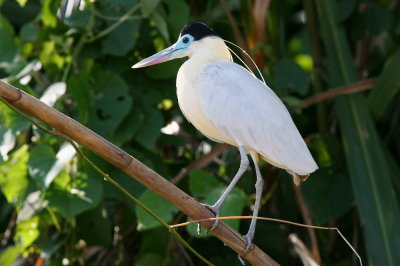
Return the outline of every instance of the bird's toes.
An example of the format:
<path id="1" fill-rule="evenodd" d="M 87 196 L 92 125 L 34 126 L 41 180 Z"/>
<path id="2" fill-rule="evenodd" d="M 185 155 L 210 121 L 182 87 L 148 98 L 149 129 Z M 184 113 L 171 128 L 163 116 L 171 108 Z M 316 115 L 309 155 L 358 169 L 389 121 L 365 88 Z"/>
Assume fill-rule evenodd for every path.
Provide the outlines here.
<path id="1" fill-rule="evenodd" d="M 253 240 L 251 236 L 247 234 L 245 235 L 244 236 L 244 237 L 246 241 L 246 246 L 244 250 L 243 249 L 243 254 L 245 254 L 249 252 L 254 247 L 253 243 L 252 239 Z"/>
<path id="2" fill-rule="evenodd" d="M 241 254 L 238 254 L 238 258 L 242 265 L 244 265 L 246 264 L 243 258 L 242 257 L 252 250 L 254 246 L 252 241 L 253 239 L 253 237 L 249 234 L 245 234 L 244 237 L 246 241 L 246 246 L 244 250 L 243 250 Z"/>
<path id="3" fill-rule="evenodd" d="M 214 206 L 213 206 L 206 204 L 201 203 L 201 205 L 202 205 L 208 209 L 212 212 L 213 212 L 216 218 L 220 217 L 219 216 L 219 209 Z M 210 231 L 214 230 L 217 226 L 219 222 L 219 220 L 214 220 L 214 221 L 210 228 L 206 229 L 209 231 Z"/>

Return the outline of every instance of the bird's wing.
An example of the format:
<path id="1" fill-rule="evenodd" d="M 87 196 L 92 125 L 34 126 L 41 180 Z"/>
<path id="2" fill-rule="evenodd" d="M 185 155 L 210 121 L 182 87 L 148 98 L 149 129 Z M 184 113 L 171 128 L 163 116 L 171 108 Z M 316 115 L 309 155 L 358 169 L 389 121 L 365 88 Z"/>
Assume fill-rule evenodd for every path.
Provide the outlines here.
<path id="1" fill-rule="evenodd" d="M 314 171 L 318 168 L 305 143 L 285 106 L 272 90 L 244 68 L 232 62 L 222 61 L 210 64 L 203 69 L 201 83 L 201 107 L 205 115 L 220 132 L 234 141 L 237 145 L 241 145 L 254 150 L 260 154 L 269 162 L 276 166 L 289 170 L 295 174 L 306 175 Z"/>

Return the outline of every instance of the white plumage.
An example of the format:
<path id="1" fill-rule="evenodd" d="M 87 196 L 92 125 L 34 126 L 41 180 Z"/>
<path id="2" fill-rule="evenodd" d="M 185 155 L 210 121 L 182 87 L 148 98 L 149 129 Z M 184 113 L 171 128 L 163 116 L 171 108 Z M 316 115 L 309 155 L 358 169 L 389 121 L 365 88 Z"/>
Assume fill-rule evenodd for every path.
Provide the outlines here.
<path id="1" fill-rule="evenodd" d="M 255 151 L 268 162 L 273 165 L 298 175 L 305 176 L 313 172 L 318 168 L 284 104 L 269 87 L 264 84 L 246 69 L 239 65 L 230 61 L 230 54 L 222 39 L 215 37 L 208 37 L 198 42 L 190 59 L 183 64 L 179 71 L 177 78 L 177 92 L 179 104 L 187 119 L 200 131 L 206 136 L 216 141 L 228 143 L 235 146 L 244 146 L 248 152 Z"/>

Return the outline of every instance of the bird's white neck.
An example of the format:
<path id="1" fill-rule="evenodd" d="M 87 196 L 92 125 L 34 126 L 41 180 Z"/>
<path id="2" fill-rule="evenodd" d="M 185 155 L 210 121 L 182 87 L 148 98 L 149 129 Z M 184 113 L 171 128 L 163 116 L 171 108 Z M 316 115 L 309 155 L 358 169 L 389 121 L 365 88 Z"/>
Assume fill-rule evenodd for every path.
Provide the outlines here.
<path id="1" fill-rule="evenodd" d="M 204 65 L 218 61 L 224 60 L 228 61 L 232 61 L 232 57 L 230 52 L 222 38 L 216 37 L 207 37 L 193 43 L 190 48 L 187 54 L 191 63 L 195 63 L 198 66 Z"/>

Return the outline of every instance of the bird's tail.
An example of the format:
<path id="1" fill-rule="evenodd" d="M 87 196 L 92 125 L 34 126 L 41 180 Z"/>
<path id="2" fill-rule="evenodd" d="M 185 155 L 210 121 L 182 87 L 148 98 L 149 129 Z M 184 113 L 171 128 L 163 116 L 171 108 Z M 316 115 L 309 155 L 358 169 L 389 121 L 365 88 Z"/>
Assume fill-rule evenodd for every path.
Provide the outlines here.
<path id="1" fill-rule="evenodd" d="M 309 174 L 305 175 L 300 175 L 293 173 L 292 172 L 293 180 L 294 184 L 297 186 L 299 186 L 302 181 L 304 182 L 309 176 Z"/>

